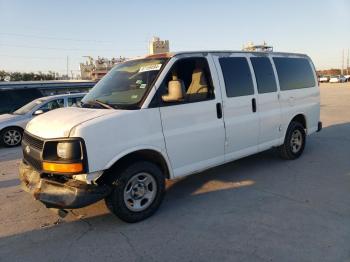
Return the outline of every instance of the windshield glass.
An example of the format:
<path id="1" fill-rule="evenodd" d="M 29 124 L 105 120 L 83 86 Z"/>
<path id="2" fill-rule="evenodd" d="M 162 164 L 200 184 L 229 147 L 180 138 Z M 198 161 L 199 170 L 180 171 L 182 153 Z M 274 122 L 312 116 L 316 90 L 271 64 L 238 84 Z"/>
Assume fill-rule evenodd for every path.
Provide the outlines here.
<path id="1" fill-rule="evenodd" d="M 26 114 L 27 113 L 33 109 L 35 109 L 33 108 L 40 104 L 44 101 L 46 100 L 40 99 L 36 99 L 20 108 L 13 112 L 13 114 L 22 115 Z"/>
<path id="2" fill-rule="evenodd" d="M 90 104 L 107 105 L 103 108 L 108 108 L 108 106 L 115 108 L 120 108 L 137 105 L 142 99 L 149 89 L 160 71 L 166 62 L 167 59 L 160 59 L 143 59 L 128 61 L 117 65 L 93 87 L 93 89 L 83 98 L 82 102 L 83 106 Z"/>

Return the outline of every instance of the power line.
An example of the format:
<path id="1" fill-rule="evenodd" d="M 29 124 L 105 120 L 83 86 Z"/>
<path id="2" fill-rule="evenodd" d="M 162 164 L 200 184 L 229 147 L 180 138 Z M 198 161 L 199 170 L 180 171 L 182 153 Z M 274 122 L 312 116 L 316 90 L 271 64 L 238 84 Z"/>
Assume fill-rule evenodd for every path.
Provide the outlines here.
<path id="1" fill-rule="evenodd" d="M 43 39 L 54 40 L 70 41 L 77 42 L 82 42 L 101 43 L 106 43 L 110 44 L 114 43 L 118 43 L 120 41 L 104 40 L 87 39 L 69 38 L 63 37 L 43 36 L 27 34 L 9 33 L 0 32 L 0 35 L 11 36 L 27 38 Z M 131 41 L 134 43 L 148 43 L 148 41 L 138 40 L 140 41 Z"/>
<path id="2" fill-rule="evenodd" d="M 115 51 L 110 49 L 111 50 L 103 49 L 105 50 L 89 49 L 71 48 L 62 48 L 56 47 L 38 46 L 30 46 L 22 45 L 4 44 L 0 43 L 0 46 L 15 47 L 22 48 L 39 49 L 57 50 L 66 51 Z"/>
<path id="3" fill-rule="evenodd" d="M 25 56 L 16 56 L 8 55 L 0 54 L 0 57 L 18 58 L 21 59 L 39 59 L 56 60 L 63 60 L 66 58 L 62 57 L 41 57 Z"/>
<path id="4" fill-rule="evenodd" d="M 117 50 L 111 49 L 89 49 L 71 48 L 61 48 L 57 47 L 39 46 L 34 46 L 20 45 L 6 44 L 0 43 L 0 46 L 14 47 L 19 48 L 40 49 L 54 50 L 63 51 L 73 51 L 78 52 L 82 51 L 87 52 L 114 52 Z M 138 52 L 142 50 L 140 49 L 123 49 L 123 51 L 136 51 Z"/>
<path id="5" fill-rule="evenodd" d="M 0 35 L 12 36 L 30 38 L 42 39 L 55 40 L 71 41 L 80 42 L 85 42 L 104 43 L 112 43 L 112 41 L 97 40 L 89 39 L 91 40 L 85 39 L 66 38 L 55 37 L 47 36 L 29 35 L 25 34 L 7 33 L 0 33 Z"/>

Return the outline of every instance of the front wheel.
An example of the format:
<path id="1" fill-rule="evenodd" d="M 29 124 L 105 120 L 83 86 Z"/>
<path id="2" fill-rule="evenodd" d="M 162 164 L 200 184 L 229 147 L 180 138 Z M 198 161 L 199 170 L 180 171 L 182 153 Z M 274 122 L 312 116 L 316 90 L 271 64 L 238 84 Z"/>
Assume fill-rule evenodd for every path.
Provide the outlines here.
<path id="1" fill-rule="evenodd" d="M 284 144 L 279 147 L 278 148 L 279 153 L 280 155 L 283 159 L 292 160 L 299 158 L 303 152 L 305 147 L 306 139 L 306 133 L 304 128 L 302 124 L 298 122 L 292 121 L 294 122 L 291 122 L 287 130 L 284 142 Z"/>
<path id="2" fill-rule="evenodd" d="M 20 145 L 20 144 L 22 140 L 22 135 L 23 133 L 21 129 L 17 127 L 8 127 L 10 128 L 5 128 L 1 133 L 1 138 L 2 144 L 6 147 L 14 147 Z"/>
<path id="3" fill-rule="evenodd" d="M 122 220 L 126 222 L 133 223 L 138 222 L 147 218 L 154 214 L 159 207 L 163 199 L 165 192 L 165 180 L 164 175 L 158 166 L 150 162 L 143 161 L 134 163 L 125 168 L 120 174 L 116 174 L 116 178 L 113 183 L 113 188 L 112 193 L 104 199 L 109 210 Z"/>

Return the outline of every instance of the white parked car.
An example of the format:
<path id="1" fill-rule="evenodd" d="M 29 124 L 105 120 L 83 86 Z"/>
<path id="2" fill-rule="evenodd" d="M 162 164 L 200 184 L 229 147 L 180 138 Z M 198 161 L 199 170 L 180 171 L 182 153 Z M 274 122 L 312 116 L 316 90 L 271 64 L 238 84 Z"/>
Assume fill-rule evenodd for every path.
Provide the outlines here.
<path id="1" fill-rule="evenodd" d="M 275 147 L 284 159 L 296 159 L 303 153 L 307 136 L 321 129 L 319 87 L 313 64 L 308 56 L 299 54 L 278 53 L 240 52 L 223 51 L 219 52 L 186 52 L 155 55 L 118 64 L 83 98 L 81 108 L 62 108 L 34 118 L 27 126 L 22 144 L 23 150 L 23 162 L 20 167 L 20 176 L 24 189 L 34 194 L 35 198 L 50 208 L 64 209 L 79 208 L 105 198 L 108 208 L 121 219 L 128 222 L 136 222 L 151 216 L 161 204 L 165 191 L 165 179 L 173 179 L 185 176 Z"/>
<path id="2" fill-rule="evenodd" d="M 328 76 L 320 76 L 319 78 L 319 82 L 324 83 L 325 82 L 329 82 L 330 77 Z"/>
<path id="3" fill-rule="evenodd" d="M 350 75 L 344 75 L 345 79 L 346 77 L 346 82 L 349 82 L 350 80 Z"/>
<path id="4" fill-rule="evenodd" d="M 331 83 L 342 83 L 346 82 L 346 78 L 345 77 L 341 75 L 336 75 L 338 76 L 331 76 L 330 80 L 328 81 Z"/>
<path id="5" fill-rule="evenodd" d="M 34 117 L 41 114 L 49 111 L 53 109 L 75 105 L 82 99 L 85 94 L 81 93 L 74 94 L 68 94 L 51 96 L 39 98 L 27 104 L 10 114 L 4 114 L 0 115 L 0 132 L 1 144 L 7 147 L 12 147 L 17 146 L 21 143 L 23 131 L 28 122 Z"/>

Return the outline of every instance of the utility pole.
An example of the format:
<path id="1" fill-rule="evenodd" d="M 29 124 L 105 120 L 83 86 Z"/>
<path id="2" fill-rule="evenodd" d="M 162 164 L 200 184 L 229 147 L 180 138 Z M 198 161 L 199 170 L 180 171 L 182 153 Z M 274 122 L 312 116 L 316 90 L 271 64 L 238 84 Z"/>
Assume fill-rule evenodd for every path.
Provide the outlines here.
<path id="1" fill-rule="evenodd" d="M 66 74 L 69 81 L 69 58 L 67 55 L 66 66 Z"/>
<path id="2" fill-rule="evenodd" d="M 342 51 L 342 68 L 341 73 L 343 76 L 344 72 L 344 48 Z"/>
<path id="3" fill-rule="evenodd" d="M 347 61 L 347 67 L 346 70 L 347 68 L 346 72 L 347 70 L 347 75 L 349 75 L 349 49 L 348 47 Z"/>

